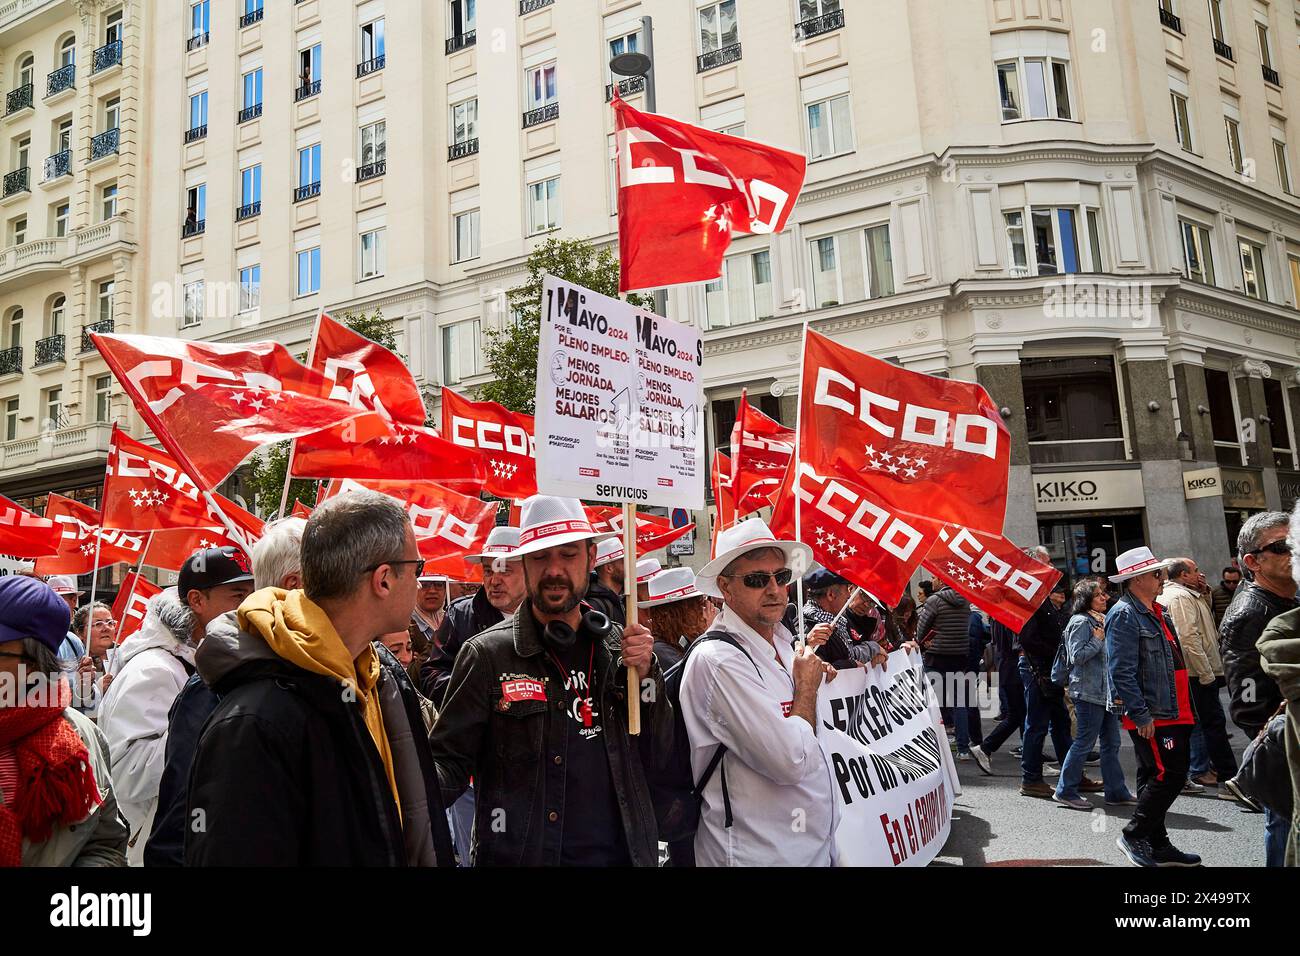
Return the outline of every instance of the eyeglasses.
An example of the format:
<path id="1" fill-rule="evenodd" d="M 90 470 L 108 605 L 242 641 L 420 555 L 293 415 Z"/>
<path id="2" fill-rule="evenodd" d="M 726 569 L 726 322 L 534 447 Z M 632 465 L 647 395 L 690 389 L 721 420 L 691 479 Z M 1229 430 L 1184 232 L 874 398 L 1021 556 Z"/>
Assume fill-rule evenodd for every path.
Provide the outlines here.
<path id="1" fill-rule="evenodd" d="M 1247 554 L 1256 555 L 1265 552 L 1278 556 L 1289 555 L 1292 553 L 1292 548 L 1285 540 L 1279 539 L 1265 546 L 1247 552 Z"/>
<path id="2" fill-rule="evenodd" d="M 111 619 L 101 620 L 92 622 L 92 627 L 101 628 L 112 628 L 118 626 L 118 621 Z"/>
<path id="3" fill-rule="evenodd" d="M 751 572 L 743 575 L 725 574 L 719 576 L 733 578 L 739 577 L 747 588 L 758 590 L 767 588 L 769 581 L 774 579 L 778 586 L 787 586 L 792 577 L 792 571 L 786 567 L 775 572 Z"/>
<path id="4" fill-rule="evenodd" d="M 415 574 L 417 578 L 423 574 L 426 562 L 424 558 L 418 559 L 396 559 L 381 562 L 364 569 L 363 573 L 369 573 L 385 565 L 398 565 L 411 564 L 415 565 Z"/>
<path id="5" fill-rule="evenodd" d="M 1149 573 L 1157 580 L 1162 580 L 1166 577 L 1166 573 L 1163 569 L 1158 569 Z"/>

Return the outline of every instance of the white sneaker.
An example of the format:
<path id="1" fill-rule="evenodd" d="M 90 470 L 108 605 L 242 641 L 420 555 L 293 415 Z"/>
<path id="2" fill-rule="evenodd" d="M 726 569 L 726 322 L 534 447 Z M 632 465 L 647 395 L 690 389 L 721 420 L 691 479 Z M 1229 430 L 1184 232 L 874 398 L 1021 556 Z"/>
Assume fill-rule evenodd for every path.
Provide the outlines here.
<path id="1" fill-rule="evenodd" d="M 977 764 L 982 772 L 987 775 L 992 775 L 991 762 L 989 755 L 983 751 L 981 746 L 977 745 L 970 748 L 970 754 Z"/>
<path id="2" fill-rule="evenodd" d="M 1044 763 L 1042 767 L 1042 773 L 1044 777 L 1054 777 L 1060 775 L 1060 768 L 1056 767 L 1049 763 Z"/>
<path id="3" fill-rule="evenodd" d="M 1182 789 L 1182 793 L 1189 794 L 1197 794 L 1204 793 L 1206 789 L 1203 785 L 1197 783 L 1189 778 Z"/>

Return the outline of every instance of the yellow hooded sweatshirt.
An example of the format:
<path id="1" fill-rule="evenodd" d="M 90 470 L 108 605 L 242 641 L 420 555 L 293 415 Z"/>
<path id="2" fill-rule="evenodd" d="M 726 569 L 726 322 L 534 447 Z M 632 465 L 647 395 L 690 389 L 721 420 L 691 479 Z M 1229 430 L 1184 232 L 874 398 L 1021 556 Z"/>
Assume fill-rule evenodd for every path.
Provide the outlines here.
<path id="1" fill-rule="evenodd" d="M 364 720 L 383 764 L 400 819 L 400 801 L 395 780 L 392 755 L 384 725 L 379 698 L 376 688 L 380 675 L 380 662 L 371 645 L 367 646 L 354 661 L 324 610 L 307 598 L 302 590 L 287 591 L 277 588 L 267 588 L 251 594 L 237 610 L 238 623 L 241 629 L 261 636 L 279 657 L 307 671 L 334 679 L 352 688 L 362 708 Z"/>

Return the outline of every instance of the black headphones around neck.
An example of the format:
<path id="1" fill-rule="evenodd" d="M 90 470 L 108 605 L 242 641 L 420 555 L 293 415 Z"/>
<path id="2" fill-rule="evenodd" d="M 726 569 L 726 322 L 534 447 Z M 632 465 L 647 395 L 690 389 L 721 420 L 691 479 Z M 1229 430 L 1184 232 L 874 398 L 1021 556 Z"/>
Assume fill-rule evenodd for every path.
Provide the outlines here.
<path id="1" fill-rule="evenodd" d="M 556 620 L 547 623 L 542 632 L 543 642 L 559 650 L 566 650 L 574 646 L 578 632 L 564 621 Z M 593 639 L 603 641 L 609 634 L 611 627 L 611 621 L 606 615 L 596 610 L 588 608 L 582 615 L 580 627 L 590 633 Z"/>

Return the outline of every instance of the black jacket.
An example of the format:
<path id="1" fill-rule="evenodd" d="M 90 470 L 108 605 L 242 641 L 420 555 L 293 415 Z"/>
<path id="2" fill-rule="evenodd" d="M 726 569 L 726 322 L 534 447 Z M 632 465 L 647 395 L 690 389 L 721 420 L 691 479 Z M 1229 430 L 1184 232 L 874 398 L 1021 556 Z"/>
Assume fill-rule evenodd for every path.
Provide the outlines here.
<path id="1" fill-rule="evenodd" d="M 1261 587 L 1255 581 L 1242 581 L 1220 624 L 1220 648 L 1230 694 L 1230 712 L 1233 722 L 1252 740 L 1283 701 L 1276 682 L 1263 671 L 1256 644 L 1268 623 L 1277 616 L 1300 606 L 1296 600 L 1281 597 Z"/>
<path id="2" fill-rule="evenodd" d="M 927 648 L 928 653 L 943 656 L 960 657 L 964 660 L 969 657 L 969 627 L 970 605 L 967 600 L 950 587 L 945 586 L 929 598 L 919 610 L 917 631 L 918 639 L 923 638 L 933 629 L 934 633 Z"/>
<path id="3" fill-rule="evenodd" d="M 564 710 L 567 695 L 548 664 L 528 599 L 515 615 L 469 641 L 457 656 L 447 692 L 430 739 L 445 804 L 450 805 L 474 778 L 476 815 L 471 854 L 475 865 L 559 865 L 565 817 L 565 779 L 568 732 Z M 620 810 L 629 857 L 635 866 L 657 866 L 657 824 L 644 769 L 662 767 L 673 742 L 673 719 L 658 666 L 651 671 L 654 693 L 642 695 L 640 737 L 627 734 L 626 668 L 618 666 L 622 629 L 614 625 L 604 643 L 597 646 L 592 671 L 599 676 L 596 693 L 613 784 Z M 503 700 L 503 682 L 528 678 L 544 684 L 546 700 Z"/>
<path id="4" fill-rule="evenodd" d="M 470 638 L 501 622 L 505 616 L 489 603 L 484 589 L 480 588 L 472 595 L 459 598 L 449 605 L 429 651 L 429 656 L 420 668 L 420 687 L 424 695 L 440 707 L 457 653 Z"/>
<path id="5" fill-rule="evenodd" d="M 1050 598 L 1042 603 L 1018 634 L 1019 644 L 1035 673 L 1048 674 L 1064 633 L 1064 627 L 1068 620 L 1064 611 L 1057 611 Z"/>
<path id="6" fill-rule="evenodd" d="M 621 627 L 626 625 L 626 610 L 625 599 L 614 592 L 598 580 L 593 573 L 590 579 L 585 601 L 594 608 L 604 614 L 614 623 Z"/>
<path id="7" fill-rule="evenodd" d="M 195 658 L 201 675 L 221 699 L 199 738 L 189 782 L 185 859 L 186 865 L 397 866 L 423 864 L 454 865 L 450 835 L 415 689 L 393 655 L 376 644 L 382 671 L 378 688 L 402 806 L 400 819 L 382 762 L 366 727 L 359 702 L 347 700 L 337 681 L 300 668 L 278 657 L 260 636 L 239 631 L 232 640 L 215 642 L 210 632 Z"/>
<path id="8" fill-rule="evenodd" d="M 143 857 L 145 867 L 180 867 L 185 865 L 184 845 L 189 777 L 201 731 L 220 701 L 196 673 L 188 681 L 174 702 L 169 713 L 164 767 L 160 783 L 157 808 Z"/>

